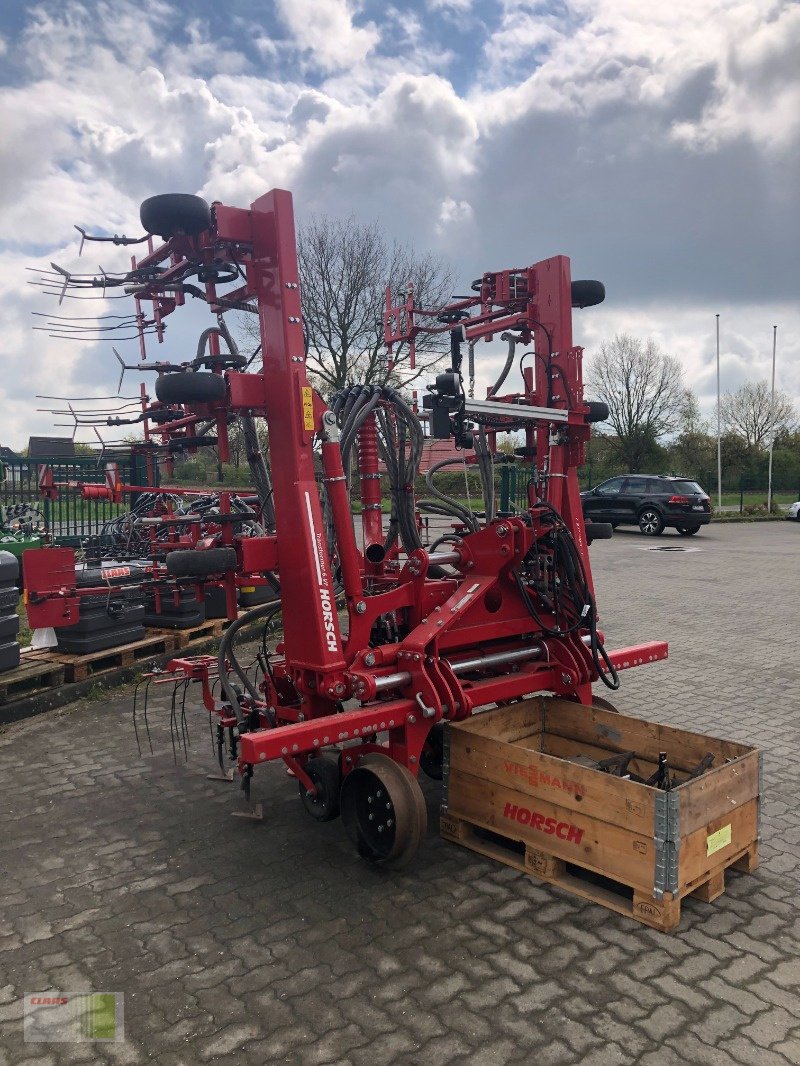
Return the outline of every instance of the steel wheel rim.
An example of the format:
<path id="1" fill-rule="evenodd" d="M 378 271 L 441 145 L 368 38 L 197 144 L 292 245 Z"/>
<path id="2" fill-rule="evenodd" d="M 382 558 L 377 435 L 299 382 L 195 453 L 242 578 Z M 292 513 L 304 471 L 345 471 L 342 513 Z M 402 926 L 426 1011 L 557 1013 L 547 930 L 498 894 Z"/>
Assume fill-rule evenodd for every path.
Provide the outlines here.
<path id="1" fill-rule="evenodd" d="M 658 526 L 658 520 L 657 515 L 653 512 L 646 512 L 641 516 L 640 523 L 642 530 L 645 534 L 650 534 L 654 533 Z"/>
<path id="2" fill-rule="evenodd" d="M 374 753 L 364 757 L 357 767 L 346 776 L 341 790 L 341 815 L 348 835 L 364 857 L 387 866 L 397 867 L 405 865 L 417 851 L 427 826 L 427 812 L 419 784 L 409 771 L 386 755 Z"/>

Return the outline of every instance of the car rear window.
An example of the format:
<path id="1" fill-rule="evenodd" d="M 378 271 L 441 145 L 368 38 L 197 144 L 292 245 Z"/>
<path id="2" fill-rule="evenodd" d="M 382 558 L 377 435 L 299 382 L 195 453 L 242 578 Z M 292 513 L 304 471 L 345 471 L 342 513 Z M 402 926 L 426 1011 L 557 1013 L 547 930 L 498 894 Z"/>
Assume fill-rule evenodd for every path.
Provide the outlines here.
<path id="1" fill-rule="evenodd" d="M 696 482 L 690 481 L 677 481 L 672 483 L 676 493 L 683 494 L 696 494 L 705 495 L 701 487 Z"/>

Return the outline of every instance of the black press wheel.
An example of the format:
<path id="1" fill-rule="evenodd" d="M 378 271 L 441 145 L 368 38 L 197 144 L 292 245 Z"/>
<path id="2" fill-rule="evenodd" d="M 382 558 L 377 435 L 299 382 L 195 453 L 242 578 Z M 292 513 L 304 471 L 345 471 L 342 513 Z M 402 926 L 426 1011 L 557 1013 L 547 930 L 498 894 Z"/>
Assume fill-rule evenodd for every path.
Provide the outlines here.
<path id="1" fill-rule="evenodd" d="M 155 195 L 145 200 L 140 206 L 140 219 L 145 231 L 166 238 L 180 234 L 195 236 L 210 228 L 212 221 L 210 207 L 206 201 L 195 195 L 178 193 Z"/>
<path id="2" fill-rule="evenodd" d="M 640 512 L 638 522 L 640 530 L 644 535 L 651 536 L 659 536 L 663 532 L 664 526 L 664 521 L 658 511 L 653 508 L 646 508 Z"/>
<path id="3" fill-rule="evenodd" d="M 230 546 L 200 550 L 188 549 L 176 550 L 168 553 L 165 558 L 165 563 L 168 574 L 173 577 L 205 577 L 229 572 L 236 569 L 237 563 L 236 550 Z"/>
<path id="4" fill-rule="evenodd" d="M 227 386 L 224 377 L 208 372 L 173 372 L 158 376 L 155 385 L 155 392 L 159 401 L 167 405 L 179 404 L 212 403 L 224 400 L 227 394 Z"/>
<path id="5" fill-rule="evenodd" d="M 328 822 L 339 816 L 341 777 L 338 761 L 330 756 L 319 756 L 309 760 L 305 767 L 306 772 L 317 788 L 316 794 L 309 795 L 302 782 L 298 782 L 301 801 L 307 813 L 318 822 Z"/>
<path id="6" fill-rule="evenodd" d="M 678 533 L 683 536 L 689 536 L 694 535 L 699 532 L 700 526 L 677 526 L 676 528 Z"/>
<path id="7" fill-rule="evenodd" d="M 420 757 L 420 767 L 428 777 L 434 780 L 441 781 L 443 777 L 444 745 L 444 724 L 440 722 L 433 725 L 430 730 Z"/>
<path id="8" fill-rule="evenodd" d="M 372 753 L 361 759 L 357 767 L 344 777 L 340 797 L 341 815 L 347 833 L 363 858 L 396 868 L 406 865 L 417 851 L 427 829 L 427 811 L 420 786 L 408 769 L 393 760 L 387 755 Z"/>
<path id="9" fill-rule="evenodd" d="M 592 706 L 596 708 L 615 713 L 619 713 L 618 709 L 609 701 L 603 697 L 595 695 L 592 696 Z"/>

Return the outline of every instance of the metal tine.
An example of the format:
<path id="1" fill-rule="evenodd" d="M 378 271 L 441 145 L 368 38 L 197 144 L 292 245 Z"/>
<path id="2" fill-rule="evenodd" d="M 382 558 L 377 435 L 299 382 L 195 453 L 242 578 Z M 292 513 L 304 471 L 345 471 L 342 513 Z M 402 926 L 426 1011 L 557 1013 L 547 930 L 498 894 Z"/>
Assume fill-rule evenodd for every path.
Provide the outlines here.
<path id="1" fill-rule="evenodd" d="M 148 681 L 145 689 L 144 698 L 143 715 L 146 733 L 151 753 L 152 755 L 153 752 L 151 736 L 149 727 L 148 712 L 148 705 L 150 688 L 153 678 L 151 677 Z"/>
<path id="2" fill-rule="evenodd" d="M 184 747 L 185 760 L 188 761 L 188 748 L 190 745 L 188 730 L 188 723 L 186 717 L 186 698 L 190 680 L 186 679 L 183 684 L 181 703 L 181 729 Z"/>
<path id="3" fill-rule="evenodd" d="M 82 336 L 88 333 L 99 333 L 114 332 L 133 327 L 137 325 L 136 321 L 124 320 L 116 324 L 107 326 L 95 325 L 77 325 L 58 321 L 49 322 L 42 326 L 34 325 L 31 329 L 38 331 L 56 330 L 68 335 L 78 335 Z M 144 328 L 153 324 L 152 320 L 142 324 Z M 86 318 L 87 322 L 92 320 Z"/>
<path id="4" fill-rule="evenodd" d="M 84 295 L 80 296 L 73 294 L 65 293 L 61 299 L 73 299 L 89 301 L 104 300 L 129 300 L 129 294 L 109 295 Z M 60 290 L 52 288 L 54 282 L 43 279 L 39 282 L 33 281 L 28 281 L 27 284 L 40 288 L 45 295 L 59 295 Z"/>
<path id="5" fill-rule="evenodd" d="M 170 729 L 174 763 L 177 765 L 176 736 L 177 730 L 177 710 L 176 705 L 178 681 L 176 678 L 173 688 L 170 711 Z"/>
<path id="6" fill-rule="evenodd" d="M 137 683 L 134 690 L 132 716 L 136 742 L 139 756 L 141 757 L 142 753 L 137 724 L 137 702 L 139 690 L 142 684 L 146 682 L 147 679 L 143 677 Z"/>
<path id="7" fill-rule="evenodd" d="M 78 336 L 67 334 L 49 332 L 48 337 L 55 339 L 62 339 L 83 342 L 90 342 L 95 343 L 104 342 L 110 342 L 112 338 L 103 336 L 95 337 L 88 337 L 84 335 Z M 123 341 L 134 340 L 139 339 L 139 333 L 120 337 L 113 338 L 114 340 Z M 155 329 L 146 329 L 142 331 L 146 335 L 151 335 L 157 332 Z"/>
<path id="8" fill-rule="evenodd" d="M 31 316 L 55 319 L 68 322 L 98 321 L 103 320 L 118 320 L 127 321 L 131 324 L 135 323 L 137 319 L 136 314 L 120 315 L 107 314 L 78 316 L 62 316 L 44 312 L 37 312 L 33 311 Z"/>

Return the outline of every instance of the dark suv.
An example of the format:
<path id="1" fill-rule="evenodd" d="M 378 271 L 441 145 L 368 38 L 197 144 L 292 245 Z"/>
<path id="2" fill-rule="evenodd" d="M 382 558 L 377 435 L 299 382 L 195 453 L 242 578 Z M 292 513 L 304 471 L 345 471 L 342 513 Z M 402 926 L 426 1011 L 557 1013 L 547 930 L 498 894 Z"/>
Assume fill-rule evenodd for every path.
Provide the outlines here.
<path id="1" fill-rule="evenodd" d="M 709 523 L 711 519 L 710 499 L 698 484 L 684 477 L 663 475 L 630 475 L 614 477 L 581 494 L 583 513 L 587 521 L 606 522 L 615 527 L 621 524 L 637 524 L 642 533 L 651 536 L 659 536 L 666 527 L 673 527 L 682 535 L 695 535 L 701 526 Z"/>

